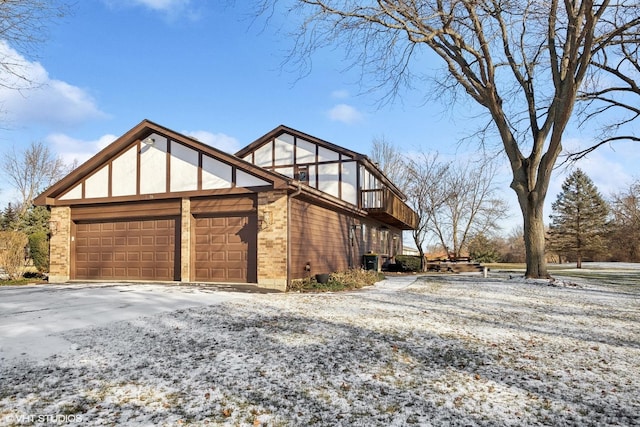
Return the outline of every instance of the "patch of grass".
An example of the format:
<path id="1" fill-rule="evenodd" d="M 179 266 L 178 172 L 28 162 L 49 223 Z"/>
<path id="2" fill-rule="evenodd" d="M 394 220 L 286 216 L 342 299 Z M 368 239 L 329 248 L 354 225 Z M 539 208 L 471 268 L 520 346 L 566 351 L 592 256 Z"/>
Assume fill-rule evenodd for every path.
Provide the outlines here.
<path id="1" fill-rule="evenodd" d="M 82 400 L 77 400 L 79 401 L 74 401 L 65 403 L 60 406 L 58 412 L 62 415 L 68 415 L 81 414 L 86 413 L 88 409 Z"/>
<path id="2" fill-rule="evenodd" d="M 564 270 L 560 273 L 555 276 L 562 277 L 568 277 L 595 280 L 602 284 L 615 285 L 640 285 L 640 274 L 637 272 L 623 272 L 601 271 L 585 271 L 577 269 L 573 270 Z"/>
<path id="3" fill-rule="evenodd" d="M 492 270 L 511 271 L 526 270 L 526 263 L 483 263 L 484 266 L 486 266 Z M 548 263 L 547 268 L 549 271 L 562 270 L 575 267 L 575 263 L 573 264 L 556 264 Z"/>
<path id="4" fill-rule="evenodd" d="M 49 282 L 41 278 L 23 278 L 18 279 L 6 280 L 0 281 L 0 286 L 19 286 L 24 285 L 45 284 Z"/>
<path id="5" fill-rule="evenodd" d="M 44 284 L 48 283 L 47 276 L 44 274 L 38 272 L 32 267 L 26 267 L 26 271 L 22 275 L 22 276 L 16 279 L 5 279 L 7 280 L 0 279 L 0 286 L 18 286 L 23 285 Z M 6 275 L 2 274 L 0 277 L 6 278 Z M 2 269 L 0 267 L 0 273 L 2 273 Z"/>
<path id="6" fill-rule="evenodd" d="M 516 270 L 526 270 L 526 265 L 523 263 L 484 263 L 483 265 L 487 267 L 492 270 L 499 270 L 503 271 L 505 270 L 509 271 Z"/>
<path id="7" fill-rule="evenodd" d="M 314 276 L 304 279 L 293 280 L 291 285 L 288 291 L 309 292 L 334 292 L 351 290 L 355 289 L 359 289 L 365 286 L 370 286 L 379 281 L 384 279 L 384 275 L 375 271 L 359 269 L 352 269 L 342 272 L 335 272 L 330 274 L 327 283 L 319 283 Z"/>

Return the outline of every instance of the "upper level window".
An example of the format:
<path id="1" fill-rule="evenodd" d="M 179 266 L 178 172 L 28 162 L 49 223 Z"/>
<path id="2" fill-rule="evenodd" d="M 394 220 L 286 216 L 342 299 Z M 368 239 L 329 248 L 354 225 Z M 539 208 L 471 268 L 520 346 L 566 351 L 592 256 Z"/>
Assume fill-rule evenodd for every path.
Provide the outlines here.
<path id="1" fill-rule="evenodd" d="M 274 140 L 274 165 L 292 165 L 294 162 L 294 136 L 284 133 Z"/>
<path id="2" fill-rule="evenodd" d="M 309 184 L 309 170 L 307 165 L 297 165 L 296 168 L 295 178 L 300 181 L 300 182 L 305 184 Z"/>

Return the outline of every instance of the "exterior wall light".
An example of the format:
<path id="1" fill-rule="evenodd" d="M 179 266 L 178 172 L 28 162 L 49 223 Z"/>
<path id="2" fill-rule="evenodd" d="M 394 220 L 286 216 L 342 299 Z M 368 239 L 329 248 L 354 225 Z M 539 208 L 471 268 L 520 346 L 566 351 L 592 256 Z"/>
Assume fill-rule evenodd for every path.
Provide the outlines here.
<path id="1" fill-rule="evenodd" d="M 266 211 L 259 217 L 258 222 L 258 226 L 259 230 L 264 230 L 269 227 L 272 223 L 272 217 L 271 212 L 267 211 Z"/>
<path id="2" fill-rule="evenodd" d="M 53 235 L 57 233 L 58 229 L 58 222 L 54 220 L 50 221 L 49 222 L 49 228 L 51 235 Z"/>

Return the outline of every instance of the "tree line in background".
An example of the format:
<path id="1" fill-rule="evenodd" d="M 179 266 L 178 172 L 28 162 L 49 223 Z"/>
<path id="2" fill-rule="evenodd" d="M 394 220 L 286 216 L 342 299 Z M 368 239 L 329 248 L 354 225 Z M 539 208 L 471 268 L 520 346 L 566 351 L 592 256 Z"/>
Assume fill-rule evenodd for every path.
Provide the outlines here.
<path id="1" fill-rule="evenodd" d="M 427 101 L 440 100 L 447 112 L 456 101 L 465 102 L 463 115 L 480 113 L 486 120 L 467 132 L 480 149 L 490 149 L 492 141 L 500 142 L 499 149 L 511 170 L 510 188 L 515 192 L 522 216 L 526 258 L 526 278 L 548 278 L 545 219 L 543 209 L 553 171 L 562 155 L 568 154 L 576 160 L 604 144 L 620 140 L 640 141 L 631 124 L 640 116 L 637 99 L 640 94 L 640 2 L 626 0 L 595 2 L 591 0 L 561 1 L 518 0 L 514 1 L 478 0 L 474 1 L 444 0 L 405 1 L 385 0 L 366 2 L 339 0 L 259 0 L 257 9 L 268 21 L 285 22 L 292 42 L 288 62 L 305 75 L 311 70 L 315 53 L 330 47 L 344 54 L 345 69 L 360 67 L 362 87 L 380 94 L 381 102 L 403 96 L 404 90 L 423 94 Z M 589 127 L 594 138 L 573 154 L 564 151 L 565 130 L 573 125 Z M 428 206 L 422 213 L 427 219 L 431 213 Z M 459 228 L 459 239 L 465 232 Z"/>
<path id="2" fill-rule="evenodd" d="M 640 262 L 640 179 L 606 198 L 601 195 L 592 181 L 582 170 L 576 169 L 564 182 L 561 191 L 552 205 L 551 221 L 547 229 L 547 257 L 550 261 L 559 263 L 571 261 L 580 269 L 583 261 Z M 524 262 L 524 249 L 522 241 L 522 230 L 515 229 L 508 237 L 496 236 L 476 235 L 470 241 L 468 248 L 470 256 L 478 261 L 485 262 L 497 261 L 506 262 Z"/>
<path id="3" fill-rule="evenodd" d="M 495 183 L 496 169 L 491 159 L 481 158 L 461 164 L 455 161 L 439 159 L 438 154 L 413 153 L 404 155 L 390 142 L 383 138 L 374 140 L 371 156 L 381 169 L 407 196 L 407 202 L 419 215 L 418 227 L 411 232 L 425 269 L 426 256 L 445 257 L 469 256 L 477 262 L 525 262 L 525 247 L 522 227 L 511 230 L 506 237 L 500 226 L 507 210 L 506 202 L 499 197 Z M 563 183 L 561 192 L 552 206 L 551 222 L 547 230 L 547 258 L 556 262 L 576 262 L 579 268 L 583 260 L 602 261 L 640 262 L 640 180 L 611 195 L 608 201 L 601 195 L 592 181 L 582 170 L 577 169 Z M 49 264 L 49 225 L 50 213 L 46 207 L 34 206 L 32 201 L 38 194 L 68 173 L 75 165 L 66 165 L 42 143 L 34 142 L 23 152 L 12 151 L 4 156 L 0 163 L 10 184 L 16 189 L 21 199 L 6 206 L 0 214 L 0 264 L 11 277 L 16 278 L 23 274 L 26 264 L 31 263 L 41 273 L 47 272 Z"/>
<path id="4" fill-rule="evenodd" d="M 506 237 L 500 225 L 505 216 L 506 202 L 497 196 L 495 181 L 495 167 L 491 159 L 483 158 L 461 164 L 455 161 L 441 160 L 437 154 L 412 153 L 404 156 L 388 139 L 381 138 L 373 140 L 371 158 L 379 167 L 407 196 L 407 203 L 419 216 L 418 228 L 412 232 L 412 238 L 419 252 L 423 270 L 426 258 L 450 257 L 457 258 L 467 255 L 477 262 L 525 262 L 524 232 L 522 227 L 511 230 Z M 554 262 L 575 262 L 579 268 L 583 260 L 600 261 L 640 262 L 640 179 L 627 188 L 611 195 L 608 201 L 601 195 L 589 177 L 578 168 L 563 183 L 562 190 L 552 205 L 551 221 L 546 230 L 547 249 L 546 258 Z"/>
<path id="5" fill-rule="evenodd" d="M 32 264 L 41 272 L 48 271 L 49 258 L 48 235 L 49 211 L 43 207 L 34 207 L 32 203 L 37 194 L 64 175 L 69 169 L 60 158 L 53 156 L 46 145 L 39 143 L 32 143 L 28 149 L 21 153 L 14 151 L 5 154 L 0 164 L 9 185 L 19 193 L 20 199 L 4 208 L 0 215 L 0 267 L 10 278 L 16 278 L 22 275 L 27 264 Z M 34 57 L 40 44 L 47 40 L 47 29 L 50 24 L 66 15 L 70 9 L 70 5 L 64 0 L 2 0 L 0 4 L 0 40 L 7 43 L 27 57 Z M 26 68 L 27 62 L 7 56 L 0 58 L 0 87 L 20 91 L 39 86 L 37 82 L 32 80 Z"/>
<path id="6" fill-rule="evenodd" d="M 15 203 L 9 203 L 2 211 L 0 215 L 0 265 L 8 276 L 15 279 L 23 275 L 26 267 L 32 265 L 40 273 L 48 273 L 49 263 L 49 226 L 50 212 L 45 206 L 33 206 L 33 199 L 41 192 L 60 179 L 70 171 L 76 164 L 66 165 L 61 158 L 54 155 L 43 142 L 33 142 L 23 153 L 13 150 L 5 154 L 0 163 L 9 184 L 17 191 L 19 198 Z"/>

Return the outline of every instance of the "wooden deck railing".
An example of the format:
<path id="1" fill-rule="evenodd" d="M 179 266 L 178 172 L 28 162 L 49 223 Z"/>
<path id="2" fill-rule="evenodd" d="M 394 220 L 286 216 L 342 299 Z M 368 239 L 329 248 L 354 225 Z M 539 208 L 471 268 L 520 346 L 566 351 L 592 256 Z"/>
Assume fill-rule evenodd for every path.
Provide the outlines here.
<path id="1" fill-rule="evenodd" d="M 371 216 L 380 220 L 391 224 L 402 229 L 412 229 L 416 227 L 418 223 L 418 218 L 416 213 L 411 209 L 398 197 L 392 191 L 386 189 L 366 190 L 361 190 L 361 207 L 369 212 Z"/>

